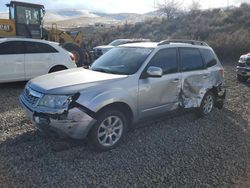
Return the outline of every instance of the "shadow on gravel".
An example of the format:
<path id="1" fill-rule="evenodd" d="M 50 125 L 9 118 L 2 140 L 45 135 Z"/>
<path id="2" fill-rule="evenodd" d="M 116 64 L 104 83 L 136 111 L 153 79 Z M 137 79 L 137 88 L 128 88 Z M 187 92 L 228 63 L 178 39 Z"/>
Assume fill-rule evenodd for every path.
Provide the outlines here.
<path id="1" fill-rule="evenodd" d="M 250 79 L 248 79 L 248 81 L 244 83 L 241 83 L 248 87 L 250 87 Z"/>
<path id="2" fill-rule="evenodd" d="M 174 115 L 148 122 L 144 125 L 138 125 L 139 129 L 129 132 L 125 141 L 121 146 L 114 150 L 107 152 L 98 152 L 92 149 L 85 141 L 65 140 L 61 139 L 45 138 L 39 135 L 38 131 L 31 131 L 11 139 L 9 139 L 0 144 L 0 181 L 4 186 L 20 185 L 25 187 L 30 186 L 71 186 L 78 187 L 83 185 L 92 187 L 98 185 L 105 185 L 108 187 L 140 186 L 159 187 L 180 187 L 184 186 L 191 187 L 232 187 L 245 185 L 244 183 L 250 175 L 250 131 L 248 122 L 235 113 L 224 108 L 222 111 L 215 110 L 212 114 L 204 118 L 198 119 L 189 113 L 184 113 L 180 116 Z"/>
<path id="3" fill-rule="evenodd" d="M 16 82 L 14 83 L 8 83 L 0 84 L 0 114 L 6 112 L 15 110 L 15 109 L 19 108 L 19 103 L 18 98 L 22 91 L 25 86 L 26 82 Z M 1 120 L 0 118 L 0 122 L 1 124 Z"/>
<path id="4" fill-rule="evenodd" d="M 24 85 L 28 82 L 13 82 L 11 83 L 0 83 L 0 89 L 22 89 L 26 86 Z"/>

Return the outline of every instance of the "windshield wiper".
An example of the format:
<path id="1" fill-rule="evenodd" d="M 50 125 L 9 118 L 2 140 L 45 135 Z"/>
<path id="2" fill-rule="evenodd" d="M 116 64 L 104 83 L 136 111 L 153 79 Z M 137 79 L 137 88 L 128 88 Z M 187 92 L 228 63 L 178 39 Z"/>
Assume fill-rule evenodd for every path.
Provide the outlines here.
<path id="1" fill-rule="evenodd" d="M 91 70 L 100 72 L 109 73 L 111 72 L 107 69 L 98 67 L 98 68 L 91 69 Z"/>
<path id="2" fill-rule="evenodd" d="M 91 70 L 101 72 L 113 74 L 123 75 L 127 75 L 123 72 L 115 71 L 108 68 L 96 67 L 98 68 L 94 68 L 92 69 L 91 67 Z"/>

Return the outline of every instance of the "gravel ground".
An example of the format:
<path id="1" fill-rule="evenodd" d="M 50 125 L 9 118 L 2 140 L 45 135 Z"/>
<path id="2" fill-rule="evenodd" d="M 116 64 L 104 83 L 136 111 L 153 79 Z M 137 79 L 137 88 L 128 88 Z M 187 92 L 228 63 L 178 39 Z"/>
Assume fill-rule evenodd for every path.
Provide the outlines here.
<path id="1" fill-rule="evenodd" d="M 0 187 L 250 187 L 250 102 L 249 98 L 250 82 L 242 85 L 236 81 L 233 66 L 226 65 L 226 81 L 228 88 L 228 99 L 222 111 L 215 109 L 208 117 L 197 119 L 193 113 L 187 112 L 177 116 L 165 117 L 138 125 L 136 129 L 128 133 L 127 137 L 122 145 L 114 150 L 101 153 L 92 149 L 86 141 L 65 140 L 42 137 L 26 117 L 18 105 L 18 97 L 25 83 L 1 84 L 0 87 Z"/>

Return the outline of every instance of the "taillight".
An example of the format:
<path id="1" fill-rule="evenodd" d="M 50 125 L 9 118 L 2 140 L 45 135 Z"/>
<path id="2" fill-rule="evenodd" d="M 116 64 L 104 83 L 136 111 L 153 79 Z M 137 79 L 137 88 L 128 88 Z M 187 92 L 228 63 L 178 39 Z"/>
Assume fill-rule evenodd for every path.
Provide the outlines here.
<path id="1" fill-rule="evenodd" d="M 224 77 L 224 69 L 222 68 L 221 67 L 220 72 L 221 76 Z"/>
<path id="2" fill-rule="evenodd" d="M 75 56 L 71 53 L 70 52 L 70 57 L 72 61 L 75 61 Z"/>

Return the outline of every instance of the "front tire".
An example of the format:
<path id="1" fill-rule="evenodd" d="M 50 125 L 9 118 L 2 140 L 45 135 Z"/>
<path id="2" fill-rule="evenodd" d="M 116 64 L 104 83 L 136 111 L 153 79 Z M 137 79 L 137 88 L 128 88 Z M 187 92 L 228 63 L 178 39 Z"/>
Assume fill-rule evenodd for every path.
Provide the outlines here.
<path id="1" fill-rule="evenodd" d="M 202 117 L 207 115 L 208 114 L 213 110 L 214 104 L 215 103 L 214 100 L 214 96 L 212 92 L 208 91 L 203 98 L 200 106 L 197 110 L 197 113 L 196 113 L 198 117 Z"/>
<path id="2" fill-rule="evenodd" d="M 108 110 L 100 113 L 97 118 L 97 122 L 94 125 L 91 131 L 90 130 L 89 138 L 92 145 L 99 150 L 105 151 L 110 150 L 118 146 L 121 142 L 127 130 L 127 120 L 125 116 L 122 112 L 113 110 Z"/>

